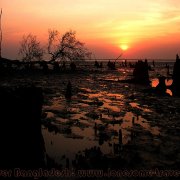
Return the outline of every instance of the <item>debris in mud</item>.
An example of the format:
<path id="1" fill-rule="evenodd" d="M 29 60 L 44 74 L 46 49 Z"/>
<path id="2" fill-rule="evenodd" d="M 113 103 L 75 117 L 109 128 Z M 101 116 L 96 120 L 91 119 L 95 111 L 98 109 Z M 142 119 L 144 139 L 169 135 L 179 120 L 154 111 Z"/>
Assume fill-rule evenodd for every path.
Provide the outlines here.
<path id="1" fill-rule="evenodd" d="M 94 120 L 99 118 L 99 116 L 96 112 L 92 111 L 88 113 L 87 112 L 86 116 L 91 118 L 94 119 Z"/>
<path id="2" fill-rule="evenodd" d="M 42 125 L 42 129 L 46 147 L 46 151 L 50 158 L 55 160 L 54 166 L 52 161 L 51 167 L 58 165 L 62 168 L 68 167 L 81 168 L 118 168 L 135 169 L 160 167 L 163 168 L 173 168 L 177 169 L 180 161 L 179 140 L 179 130 L 180 102 L 177 96 L 159 96 L 154 93 L 144 93 L 145 86 L 141 84 L 125 82 L 125 85 L 120 81 L 132 77 L 134 65 L 132 68 L 126 67 L 119 67 L 119 62 L 116 62 L 116 71 L 107 70 L 105 66 L 102 68 L 94 70 L 88 70 L 81 72 L 77 69 L 75 74 L 65 72 L 57 74 L 40 75 L 36 76 L 32 74 L 25 77 L 20 76 L 16 76 L 9 78 L 5 77 L 1 77 L 2 84 L 12 86 L 19 84 L 25 84 L 27 81 L 32 82 L 43 88 L 45 100 L 42 109 L 44 113 L 41 117 Z M 149 71 L 149 80 L 156 80 L 158 86 L 157 72 L 163 76 L 166 75 L 166 69 L 164 69 L 156 63 L 156 67 L 154 67 L 154 71 Z M 66 84 L 69 80 L 73 85 L 73 95 L 70 101 L 66 101 L 65 95 L 66 91 Z M 172 71 L 172 65 L 169 70 Z M 61 157 L 65 155 L 63 159 Z"/>

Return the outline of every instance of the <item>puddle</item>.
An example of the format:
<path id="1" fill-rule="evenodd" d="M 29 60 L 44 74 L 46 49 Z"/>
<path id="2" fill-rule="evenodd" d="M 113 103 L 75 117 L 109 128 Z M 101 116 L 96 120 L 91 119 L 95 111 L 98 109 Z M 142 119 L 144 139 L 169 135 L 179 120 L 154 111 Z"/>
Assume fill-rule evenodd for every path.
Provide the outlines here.
<path id="1" fill-rule="evenodd" d="M 79 127 L 72 127 L 72 133 L 82 136 L 87 139 L 90 140 L 95 140 L 94 136 L 95 134 L 95 133 L 94 129 L 90 127 L 86 128 L 83 128 L 83 129 Z"/>
<path id="2" fill-rule="evenodd" d="M 127 93 L 126 90 L 116 87 L 121 86 L 118 82 L 117 86 L 108 86 L 108 81 L 99 81 L 98 84 L 94 85 L 95 81 L 90 78 L 89 77 L 89 82 L 83 81 L 87 83 L 77 85 L 78 92 L 72 97 L 72 101 L 67 103 L 63 96 L 56 93 L 56 97 L 52 98 L 49 105 L 44 106 L 44 111 L 48 113 L 48 118 L 51 118 L 51 124 L 53 124 L 51 131 L 43 127 L 43 134 L 45 141 L 46 149 L 49 156 L 53 158 L 60 164 L 64 165 L 65 161 L 62 157 L 67 157 L 72 161 L 80 150 L 81 152 L 94 146 L 100 147 L 102 152 L 107 155 L 115 156 L 116 154 L 114 147 L 122 141 L 123 146 L 132 141 L 132 134 L 135 132 L 143 133 L 148 132 L 153 135 L 158 135 L 160 131 L 158 127 L 151 127 L 147 120 L 140 115 L 137 115 L 132 112 L 128 112 L 126 107 L 127 105 L 123 93 Z M 135 102 L 128 103 L 133 109 L 137 109 L 145 113 L 152 113 L 151 109 L 146 105 L 141 105 Z M 116 80 L 118 77 L 115 76 L 111 78 L 107 77 L 106 79 Z M 118 135 L 122 131 L 122 138 Z M 153 81 L 154 84 L 159 82 Z M 125 87 L 129 89 L 129 86 Z M 98 81 L 97 77 L 96 81 Z M 86 85 L 86 87 L 82 86 Z"/>
<path id="3" fill-rule="evenodd" d="M 42 111 L 47 112 L 48 124 L 43 125 L 47 127 L 53 125 L 48 131 L 48 128 L 43 128 L 43 134 L 45 142 L 47 154 L 60 164 L 65 165 L 65 159 L 69 158 L 71 163 L 79 152 L 83 153 L 85 149 L 89 149 L 95 146 L 100 148 L 103 154 L 113 157 L 117 157 L 117 153 L 114 148 L 120 143 L 124 146 L 134 143 L 134 138 L 144 137 L 145 139 L 151 137 L 157 137 L 160 133 L 161 129 L 154 123 L 149 122 L 145 117 L 147 117 L 151 114 L 154 114 L 153 109 L 148 103 L 144 104 L 138 103 L 139 98 L 143 97 L 134 87 L 132 84 L 122 84 L 117 80 L 125 77 L 126 76 L 119 77 L 119 74 L 115 74 L 111 77 L 110 75 L 101 74 L 99 75 L 91 75 L 87 77 L 76 77 L 80 79 L 72 79 L 73 91 L 72 101 L 68 102 L 66 101 L 62 91 L 52 90 L 56 92 L 55 97 L 51 97 L 49 93 L 49 99 Z M 126 99 L 127 94 L 137 94 L 137 99 L 131 102 L 130 99 Z M 152 88 L 158 85 L 158 79 L 153 79 L 152 84 Z M 173 81 L 168 80 L 165 84 L 169 85 Z M 120 68 L 117 72 L 123 74 L 124 70 L 120 72 Z M 125 73 L 128 77 L 129 70 Z M 121 139 L 120 132 L 123 134 Z M 136 113 L 137 110 L 138 116 Z"/>
<path id="4" fill-rule="evenodd" d="M 156 87 L 159 83 L 159 82 L 158 78 L 155 78 L 151 80 L 151 85 L 152 87 Z M 170 86 L 172 84 L 173 80 L 171 79 L 168 80 L 167 78 L 165 81 L 166 86 Z M 166 93 L 168 93 L 171 97 L 173 95 L 171 90 L 170 89 L 166 89 Z"/>
<path id="5" fill-rule="evenodd" d="M 76 139 L 72 138 L 68 138 L 66 137 L 62 134 L 56 134 L 48 132 L 48 130 L 43 128 L 42 131 L 43 136 L 45 141 L 46 151 L 50 157 L 54 159 L 58 164 L 62 164 L 64 168 L 65 166 L 65 159 L 68 158 L 71 160 L 73 160 L 78 152 L 82 152 L 85 148 L 86 149 L 90 148 L 94 146 L 99 146 L 99 144 L 98 140 L 92 140 L 86 137 L 86 138 L 79 139 L 79 138 Z M 108 154 L 111 152 L 111 148 L 109 147 L 108 143 L 103 143 L 105 144 L 101 145 L 101 149 L 104 154 Z M 82 130 L 77 128 L 72 131 L 78 131 L 80 135 L 84 134 Z M 91 135 L 92 135 L 92 133 L 90 129 L 84 131 L 87 133 L 87 132 Z M 65 156 L 66 158 L 64 159 L 61 157 Z"/>
<path id="6" fill-rule="evenodd" d="M 138 116 L 134 114 L 131 112 L 127 112 L 124 118 L 122 119 L 124 120 L 122 124 L 122 128 L 127 129 L 137 128 L 134 126 L 139 125 L 145 129 L 143 130 L 146 130 L 153 134 L 154 135 L 159 135 L 160 133 L 160 129 L 157 127 L 151 127 L 147 120 L 142 117 L 143 116 Z"/>
<path id="7" fill-rule="evenodd" d="M 135 102 L 130 102 L 132 103 L 128 103 L 134 108 L 136 108 L 141 110 L 145 112 L 152 112 L 152 110 L 148 109 L 150 108 L 145 107 L 147 105 L 144 105 L 144 107 L 141 107 L 139 106 L 141 105 Z"/>
<path id="8" fill-rule="evenodd" d="M 173 95 L 172 91 L 170 89 L 166 89 L 166 93 L 168 93 L 171 97 Z"/>
<path id="9" fill-rule="evenodd" d="M 108 123 L 104 123 L 100 120 L 82 120 L 77 122 L 76 126 L 72 125 L 70 134 L 65 134 L 62 132 L 56 134 L 48 131 L 47 129 L 43 128 L 43 135 L 45 138 L 45 142 L 47 153 L 59 163 L 65 165 L 62 156 L 64 155 L 70 159 L 70 161 L 74 159 L 76 154 L 80 151 L 82 152 L 84 149 L 93 147 L 94 146 L 100 147 L 102 152 L 107 155 L 115 155 L 114 147 L 113 144 L 117 144 L 120 142 L 119 135 L 119 131 L 122 130 L 122 144 L 124 145 L 132 141 L 132 133 L 137 131 L 143 133 L 147 131 L 154 135 L 159 135 L 160 132 L 158 127 L 151 127 L 146 119 L 136 115 L 131 112 L 126 112 L 122 118 L 121 116 L 121 121 L 116 120 L 112 121 L 109 116 L 107 120 Z M 95 122 L 96 124 L 97 130 L 95 127 Z M 136 107 L 135 104 L 132 105 Z"/>
<path id="10" fill-rule="evenodd" d="M 95 146 L 100 148 L 103 154 L 112 158 L 109 164 L 113 165 L 114 161 L 118 155 L 115 149 L 116 145 L 120 145 L 121 141 L 128 164 L 136 168 L 139 164 L 144 167 L 150 169 L 157 166 L 165 168 L 167 163 L 175 162 L 174 167 L 180 162 L 178 151 L 179 129 L 179 98 L 151 96 L 152 97 L 145 97 L 138 85 L 123 83 L 117 80 L 123 80 L 132 78 L 132 68 L 117 68 L 117 71 L 106 70 L 106 66 L 103 71 L 96 70 L 92 68 L 92 72 L 69 73 L 65 73 L 54 75 L 49 74 L 45 75 L 28 77 L 27 79 L 20 77 L 12 77 L 8 82 L 6 78 L 0 82 L 6 86 L 10 85 L 25 84 L 28 82 L 34 82 L 38 87 L 42 87 L 44 91 L 45 100 L 43 108 L 42 129 L 47 154 L 57 162 L 65 167 L 66 158 L 70 158 L 70 167 L 72 161 L 79 152 L 83 153 L 85 149 L 89 149 Z M 69 80 L 72 82 L 72 97 L 71 101 L 67 102 L 64 96 L 66 85 Z M 162 67 L 150 72 L 150 78 L 157 77 L 157 73 L 162 74 Z M 152 87 L 158 86 L 158 79 L 152 79 Z M 133 153 L 138 162 L 133 163 Z M 173 80 L 168 80 L 165 84 L 170 85 Z M 157 163 L 151 166 L 150 160 Z M 122 131 L 122 139 L 119 137 Z M 166 91 L 170 94 L 170 89 Z M 136 158 L 141 155 L 141 159 Z M 166 73 L 165 68 L 163 73 Z M 147 159 L 143 157 L 148 157 Z"/>

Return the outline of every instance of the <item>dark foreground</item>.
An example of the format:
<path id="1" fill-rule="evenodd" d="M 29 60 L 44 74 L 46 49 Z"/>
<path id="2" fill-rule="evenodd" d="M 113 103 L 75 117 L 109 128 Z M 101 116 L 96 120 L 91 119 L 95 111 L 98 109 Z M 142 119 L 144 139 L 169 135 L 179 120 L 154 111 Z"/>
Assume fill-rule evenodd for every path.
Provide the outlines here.
<path id="1" fill-rule="evenodd" d="M 54 168 L 59 171 L 67 169 L 71 170 L 67 176 L 72 176 L 74 179 L 74 172 L 78 177 L 85 176 L 121 177 L 144 176 L 152 176 L 155 178 L 158 176 L 180 176 L 180 146 L 179 142 L 180 138 L 180 125 L 179 121 L 180 113 L 180 101 L 179 97 L 167 95 L 157 95 L 148 90 L 150 87 L 146 85 L 139 85 L 121 81 L 131 78 L 132 70 L 128 68 L 121 67 L 116 70 L 98 69 L 94 69 L 91 71 L 64 73 L 54 73 L 46 74 L 40 73 L 32 74 L 30 73 L 23 76 L 19 74 L 1 77 L 0 99 L 2 120 L 1 118 L 1 148 L 0 161 L 1 169 L 11 169 L 16 168 L 37 169 L 41 168 L 50 170 Z M 161 67 L 156 67 L 155 71 L 150 71 L 150 79 L 153 83 L 153 87 L 158 82 L 156 78 L 157 73 L 164 75 L 167 71 Z M 66 86 L 70 80 L 72 87 L 72 97 L 68 99 L 66 96 Z M 101 171 L 79 171 L 82 170 L 93 170 L 103 170 L 103 175 Z M 59 178 L 62 178 L 63 174 L 59 174 Z"/>

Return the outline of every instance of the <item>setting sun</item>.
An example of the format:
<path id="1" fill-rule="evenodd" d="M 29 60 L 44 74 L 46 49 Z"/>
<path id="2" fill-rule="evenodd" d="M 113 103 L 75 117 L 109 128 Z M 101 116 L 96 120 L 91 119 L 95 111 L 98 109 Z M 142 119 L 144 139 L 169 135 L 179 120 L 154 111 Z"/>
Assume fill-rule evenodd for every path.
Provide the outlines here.
<path id="1" fill-rule="evenodd" d="M 129 45 L 124 44 L 120 45 L 120 48 L 124 51 L 128 49 L 129 47 L 127 46 Z"/>
<path id="2" fill-rule="evenodd" d="M 172 1 L 168 0 L 139 0 L 135 1 L 129 0 L 124 1 L 116 0 L 107 1 L 101 0 L 76 0 L 56 0 L 54 4 L 51 0 L 33 0 L 29 1 L 17 0 L 0 0 L 0 9 L 2 8 L 3 12 L 2 19 L 3 41 L 2 46 L 2 56 L 14 59 L 19 59 L 20 57 L 18 53 L 19 49 L 19 43 L 24 35 L 31 33 L 37 37 L 43 47 L 46 47 L 48 38 L 48 29 L 56 29 L 62 34 L 70 29 L 77 32 L 77 39 L 86 44 L 87 48 L 98 58 L 112 58 L 119 55 L 119 51 L 123 51 L 123 58 L 138 58 L 140 59 L 144 57 L 149 58 L 171 59 L 179 50 L 179 46 L 180 38 L 179 34 L 180 24 L 180 15 L 179 11 L 180 7 L 180 1 L 176 0 Z"/>

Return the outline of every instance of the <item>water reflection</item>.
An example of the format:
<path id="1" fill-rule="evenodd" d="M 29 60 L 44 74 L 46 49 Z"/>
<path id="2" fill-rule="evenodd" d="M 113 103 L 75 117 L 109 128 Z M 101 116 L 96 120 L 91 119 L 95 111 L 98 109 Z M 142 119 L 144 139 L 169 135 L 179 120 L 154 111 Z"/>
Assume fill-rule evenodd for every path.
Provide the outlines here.
<path id="1" fill-rule="evenodd" d="M 88 149 L 95 146 L 100 147 L 101 151 L 105 154 L 114 155 L 118 153 L 121 148 L 120 144 L 124 145 L 130 142 L 134 139 L 135 135 L 134 134 L 138 131 L 148 131 L 154 135 L 159 135 L 160 132 L 158 127 L 151 127 L 147 120 L 142 117 L 131 112 L 126 112 L 124 116 L 119 116 L 118 119 L 120 120 L 113 120 L 109 118 L 106 122 L 102 119 L 93 120 L 89 119 L 85 120 L 79 120 L 77 124 L 75 123 L 68 127 L 72 130 L 68 133 L 65 131 L 59 131 L 59 133 L 50 132 L 44 128 L 43 133 L 45 139 L 46 149 L 48 154 L 57 161 L 61 165 L 65 166 L 66 161 L 61 157 L 65 156 L 72 160 L 74 159 L 76 154 L 81 151 L 81 153 L 84 149 Z M 64 129 L 66 128 L 66 124 L 64 127 L 61 123 L 60 127 Z M 135 106 L 135 103 L 131 104 L 136 108 L 140 106 Z M 62 122 L 65 123 L 67 122 Z"/>
<path id="2" fill-rule="evenodd" d="M 152 87 L 156 87 L 157 86 L 159 82 L 158 78 L 155 78 L 151 80 L 151 85 Z M 166 79 L 165 82 L 166 86 L 168 86 L 172 85 L 173 80 L 171 79 Z"/>
<path id="3" fill-rule="evenodd" d="M 124 94 L 128 94 L 127 89 L 131 88 L 131 86 L 127 84 L 125 89 L 122 89 L 124 86 L 117 82 L 117 76 L 112 77 L 118 84 L 114 87 L 112 86 L 112 82 L 106 81 L 100 81 L 99 84 L 94 82 L 93 77 L 88 79 L 88 85 L 80 84 L 73 92 L 76 91 L 72 97 L 72 101 L 67 103 L 62 95 L 51 98 L 49 103 L 44 107 L 44 111 L 47 115 L 43 123 L 45 127 L 43 130 L 47 153 L 59 163 L 65 167 L 67 157 L 70 161 L 68 166 L 72 166 L 71 162 L 75 157 L 78 152 L 83 152 L 84 149 L 90 149 L 95 146 L 100 148 L 103 154 L 114 156 L 120 152 L 123 145 L 130 143 L 135 139 L 138 132 L 144 133 L 148 132 L 153 135 L 159 135 L 160 131 L 159 127 L 152 127 L 146 119 L 140 114 L 132 113 L 137 111 L 145 113 L 152 113 L 152 110 L 148 106 L 139 104 L 135 102 L 127 102 Z M 152 81 L 152 86 L 155 87 L 158 83 L 158 79 Z M 132 111 L 128 109 L 131 107 Z"/>
<path id="4" fill-rule="evenodd" d="M 48 132 L 48 130 L 43 128 L 42 132 L 45 140 L 46 150 L 50 157 L 52 157 L 57 163 L 62 164 L 65 168 L 65 161 L 62 157 L 64 156 L 67 157 L 72 160 L 75 158 L 76 153 L 77 153 L 87 148 L 90 148 L 94 146 L 99 146 L 99 142 L 96 140 L 90 140 L 86 138 L 78 139 L 80 138 L 74 139 L 76 138 L 70 138 L 66 137 L 62 134 L 56 134 Z M 108 154 L 110 151 L 108 143 L 105 143 L 101 145 L 101 150 L 102 148 L 103 153 Z M 80 129 L 79 134 L 83 134 Z M 76 130 L 77 132 L 77 129 Z"/>
<path id="5" fill-rule="evenodd" d="M 158 78 L 155 78 L 151 80 L 151 85 L 152 87 L 156 87 L 159 83 L 159 82 Z M 171 79 L 166 79 L 165 82 L 166 86 L 168 86 L 172 85 L 173 80 Z M 166 93 L 168 93 L 171 97 L 173 95 L 171 90 L 170 89 L 166 89 Z"/>
<path id="6" fill-rule="evenodd" d="M 131 112 L 127 112 L 124 118 L 125 121 L 124 122 L 122 125 L 123 128 L 126 129 L 132 128 L 135 124 L 137 128 L 139 125 L 145 129 L 146 130 L 150 132 L 154 135 L 159 135 L 160 133 L 160 129 L 157 127 L 151 127 L 147 120 L 142 117 L 143 116 L 138 116 L 138 117 L 134 114 Z M 134 118 L 134 123 L 133 121 Z"/>
<path id="7" fill-rule="evenodd" d="M 152 112 L 152 110 L 150 110 L 147 106 L 146 108 L 144 104 L 144 107 L 140 107 L 140 104 L 139 104 L 135 102 L 130 102 L 132 103 L 128 103 L 134 108 L 136 108 L 141 110 L 145 112 Z"/>

